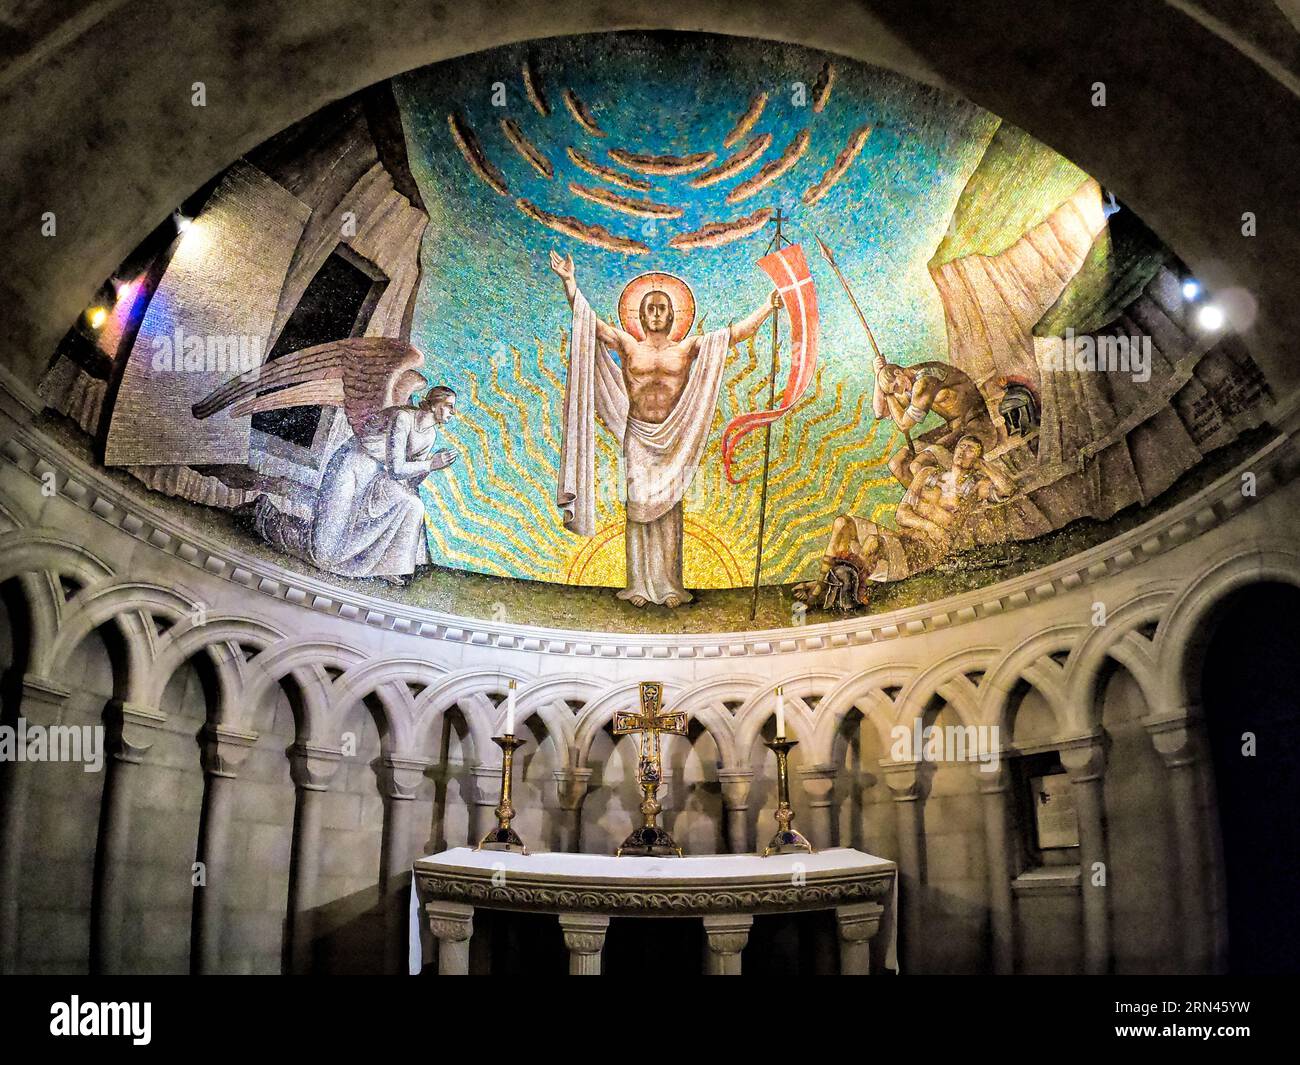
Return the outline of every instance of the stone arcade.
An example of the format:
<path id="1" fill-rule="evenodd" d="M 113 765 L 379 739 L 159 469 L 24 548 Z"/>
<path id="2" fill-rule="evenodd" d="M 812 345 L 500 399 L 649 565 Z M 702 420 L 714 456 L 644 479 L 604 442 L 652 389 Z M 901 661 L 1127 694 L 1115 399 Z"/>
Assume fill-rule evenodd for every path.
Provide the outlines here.
<path id="1" fill-rule="evenodd" d="M 1122 50 L 1095 33 L 1096 5 L 1029 6 L 1012 21 L 995 0 L 719 5 L 686 2 L 629 23 L 620 4 L 467 3 L 464 15 L 403 3 L 384 48 L 329 46 L 374 30 L 361 6 L 267 0 L 258 35 L 225 7 L 195 20 L 184 3 L 161 0 L 145 11 L 19 13 L 0 99 L 11 135 L 2 193 L 11 225 L 0 373 L 0 967 L 4 973 L 682 973 L 1213 973 L 1293 970 L 1300 947 L 1290 913 L 1297 874 L 1294 664 L 1300 657 L 1296 250 L 1300 246 L 1295 29 L 1280 5 L 1225 16 L 1218 5 L 1152 3 L 1127 23 Z M 618 388 L 657 390 L 635 430 L 657 447 L 701 345 L 642 334 L 618 301 L 631 278 L 690 277 L 698 336 L 715 336 L 717 410 L 688 481 L 649 488 L 680 503 L 680 565 L 692 600 L 638 609 L 616 597 L 628 574 L 621 445 L 601 417 L 570 453 L 558 433 L 571 396 L 614 411 Z M 685 733 L 663 736 L 657 815 L 685 856 L 613 857 L 639 818 L 637 741 L 613 726 L 654 679 Z M 384 560 L 357 578 L 313 547 L 311 533 L 343 475 L 349 538 Z M 759 856 L 776 823 L 776 736 L 790 737 L 790 802 L 814 853 Z M 602 326 L 572 361 L 575 314 L 558 297 L 549 252 L 581 262 L 583 294 Z M 511 821 L 530 854 L 473 849 L 496 822 L 505 732 L 516 736 Z M 564 527 L 555 492 L 568 461 L 597 486 L 581 536 Z M 776 301 L 758 260 L 796 246 L 811 273 Z M 1061 360 L 1065 344 L 1114 353 L 1127 341 L 1128 367 Z M 208 69 L 204 110 L 158 94 Z M 1107 107 L 1067 97 L 1106 69 Z M 753 307 L 774 308 L 753 330 L 725 328 Z M 503 108 L 464 88 L 502 83 Z M 645 365 L 619 363 L 625 333 Z M 758 427 L 730 451 L 730 425 Z M 769 89 L 799 82 L 803 103 Z M 147 98 L 139 123 L 115 118 Z"/>

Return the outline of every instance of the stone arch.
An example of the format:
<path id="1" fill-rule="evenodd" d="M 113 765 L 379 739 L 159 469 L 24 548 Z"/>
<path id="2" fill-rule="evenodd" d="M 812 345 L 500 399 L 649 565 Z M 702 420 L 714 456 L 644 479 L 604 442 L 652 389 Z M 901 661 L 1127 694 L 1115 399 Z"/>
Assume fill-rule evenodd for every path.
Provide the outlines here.
<path id="1" fill-rule="evenodd" d="M 915 719 L 923 716 L 932 700 L 937 695 L 953 706 L 954 711 L 964 724 L 984 724 L 981 696 L 984 688 L 983 681 L 978 687 L 968 678 L 968 674 L 978 672 L 987 675 L 990 663 L 995 662 L 999 651 L 993 647 L 969 647 L 948 655 L 917 673 L 901 691 L 896 701 L 896 723 L 910 726 Z"/>
<path id="2" fill-rule="evenodd" d="M 1189 583 L 1179 594 L 1156 632 L 1155 648 L 1159 671 L 1158 690 L 1167 694 L 1167 701 L 1161 712 L 1172 715 L 1184 714 L 1200 704 L 1199 672 L 1194 665 L 1208 643 L 1209 627 L 1205 623 L 1232 592 L 1250 585 L 1267 582 L 1278 582 L 1300 587 L 1300 554 L 1288 546 L 1270 545 L 1246 550 L 1236 550 L 1219 558 Z"/>
<path id="3" fill-rule="evenodd" d="M 1064 685 L 1064 667 L 1051 660 L 1052 655 L 1072 652 L 1086 631 L 1086 626 L 1066 624 L 1052 627 L 1027 638 L 1006 652 L 987 674 L 979 687 L 981 705 L 980 720 L 990 724 L 997 724 L 1011 736 L 1013 723 L 1009 717 L 1011 710 L 1011 697 L 1019 681 L 1023 680 L 1039 691 L 1048 704 L 1059 732 L 1066 733 L 1070 723 Z"/>
<path id="4" fill-rule="evenodd" d="M 242 655 L 230 647 L 232 643 L 267 647 L 284 638 L 282 634 L 261 622 L 240 618 L 218 617 L 205 621 L 203 625 L 185 624 L 165 634 L 158 642 L 147 683 L 141 687 L 140 699 L 148 706 L 154 706 L 177 668 L 203 650 L 216 668 L 221 692 L 219 719 L 222 723 L 241 725 L 248 709 L 243 696 L 244 663 Z"/>
<path id="5" fill-rule="evenodd" d="M 841 729 L 848 714 L 856 709 L 877 732 L 883 749 L 888 750 L 890 745 L 890 730 L 895 722 L 901 703 L 901 691 L 911 683 L 917 673 L 916 667 L 908 665 L 886 665 L 844 677 L 823 700 L 819 708 L 816 738 L 817 749 L 828 753 L 832 750 L 836 733 Z M 899 689 L 900 697 L 897 702 L 886 693 L 892 689 Z"/>
<path id="6" fill-rule="evenodd" d="M 822 751 L 818 744 L 818 721 L 825 710 L 826 694 L 833 691 L 842 678 L 837 674 L 826 672 L 805 672 L 789 678 L 767 679 L 751 693 L 735 715 L 735 748 L 738 757 L 744 757 L 749 753 L 768 719 L 775 711 L 775 691 L 778 686 L 796 702 L 787 701 L 785 711 L 787 734 L 806 743 L 804 759 L 807 764 L 820 763 L 830 751 Z M 816 713 L 810 713 L 804 701 L 805 696 L 817 694 L 820 699 Z"/>
<path id="7" fill-rule="evenodd" d="M 1136 596 L 1108 615 L 1107 624 L 1093 629 L 1074 650 L 1066 664 L 1064 681 L 1070 730 L 1080 734 L 1093 731 L 1100 725 L 1100 713 L 1096 704 L 1101 678 L 1107 659 L 1118 662 L 1132 674 L 1153 709 L 1157 706 L 1156 666 L 1154 642 L 1141 635 L 1138 630 L 1146 625 L 1159 622 L 1174 595 L 1170 589 L 1158 589 Z"/>
<path id="8" fill-rule="evenodd" d="M 291 673 L 302 689 L 306 703 L 306 720 L 299 722 L 300 730 L 299 741 L 315 742 L 324 735 L 331 682 L 324 668 L 326 664 L 335 665 L 342 663 L 349 668 L 365 661 L 367 657 L 360 650 L 330 637 L 307 637 L 296 640 L 284 640 L 259 652 L 250 659 L 244 674 L 243 698 L 251 706 L 257 706 L 270 688 Z"/>
<path id="9" fill-rule="evenodd" d="M 578 719 L 576 732 L 573 738 L 575 766 L 585 766 L 596 736 L 611 719 L 617 710 L 639 707 L 639 681 L 623 681 L 605 689 L 596 699 L 588 702 Z M 731 729 L 716 712 L 712 714 L 696 709 L 693 714 L 713 740 L 725 765 L 731 747 Z M 671 681 L 665 683 L 665 706 L 671 709 L 679 705 L 680 699 L 689 698 L 690 688 Z M 674 695 L 672 689 L 678 689 Z"/>

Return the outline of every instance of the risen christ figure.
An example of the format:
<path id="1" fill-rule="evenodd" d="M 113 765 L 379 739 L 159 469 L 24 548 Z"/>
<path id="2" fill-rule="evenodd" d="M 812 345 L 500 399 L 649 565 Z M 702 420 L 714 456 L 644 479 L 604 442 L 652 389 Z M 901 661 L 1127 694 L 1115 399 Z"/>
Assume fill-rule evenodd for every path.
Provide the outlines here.
<path id="1" fill-rule="evenodd" d="M 649 602 L 675 607 L 692 599 L 682 584 L 683 498 L 701 458 L 715 411 L 727 352 L 731 346 L 752 336 L 781 301 L 777 292 L 740 322 L 705 334 L 674 337 L 674 324 L 680 312 L 667 288 L 651 288 L 641 297 L 638 316 L 644 340 L 597 317 L 576 285 L 573 258 L 550 253 L 550 266 L 563 281 L 573 316 L 564 409 L 563 441 L 557 500 L 565 512 L 565 527 L 587 537 L 595 533 L 595 415 L 622 441 L 626 474 L 626 538 L 627 588 L 617 594 L 639 608 Z"/>

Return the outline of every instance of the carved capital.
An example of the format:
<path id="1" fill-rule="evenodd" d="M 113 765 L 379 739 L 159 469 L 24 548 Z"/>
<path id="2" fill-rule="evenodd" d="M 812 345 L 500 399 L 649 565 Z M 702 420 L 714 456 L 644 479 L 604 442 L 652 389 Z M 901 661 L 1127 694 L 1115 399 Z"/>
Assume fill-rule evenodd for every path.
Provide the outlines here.
<path id="1" fill-rule="evenodd" d="M 574 954 L 599 954 L 603 948 L 610 918 L 604 915 L 575 913 L 560 913 L 558 917 L 567 949 Z"/>
<path id="2" fill-rule="evenodd" d="M 562 810 L 573 811 L 579 809 L 586 797 L 593 771 L 588 767 L 573 767 L 554 771 L 554 778 L 556 783 L 558 800 Z"/>
<path id="3" fill-rule="evenodd" d="M 322 745 L 306 743 L 297 743 L 290 748 L 290 759 L 291 775 L 295 786 L 302 790 L 315 791 L 325 791 L 342 762 L 343 754 L 341 749 Z"/>
<path id="4" fill-rule="evenodd" d="M 219 724 L 209 724 L 204 727 L 201 736 L 203 769 L 208 775 L 233 778 L 257 740 L 257 733 Z"/>
<path id="5" fill-rule="evenodd" d="M 724 768 L 717 771 L 724 805 L 728 810 L 743 810 L 748 808 L 748 801 L 755 774 L 754 770 L 745 768 Z"/>
<path id="6" fill-rule="evenodd" d="M 109 732 L 109 746 L 114 758 L 125 763 L 138 764 L 154 743 L 159 729 L 165 725 L 167 718 L 158 709 L 115 699 L 109 705 L 106 714 Z"/>
<path id="7" fill-rule="evenodd" d="M 836 908 L 836 918 L 840 940 L 855 943 L 867 942 L 877 934 L 884 911 L 884 907 L 876 903 L 860 903 Z"/>
<path id="8" fill-rule="evenodd" d="M 383 783 L 386 795 L 391 799 L 405 801 L 414 799 L 425 779 L 427 771 L 433 764 L 431 760 L 419 757 L 384 754 L 380 760 Z"/>
<path id="9" fill-rule="evenodd" d="M 1145 719 L 1143 723 L 1157 752 L 1167 768 L 1171 769 L 1189 766 L 1195 763 L 1201 755 L 1199 723 L 1186 717 L 1158 719 Z"/>
<path id="10" fill-rule="evenodd" d="M 1104 774 L 1106 762 L 1104 738 L 1099 733 L 1069 741 L 1059 749 L 1060 759 L 1070 778 L 1072 784 L 1086 783 L 1100 779 Z"/>
<path id="11" fill-rule="evenodd" d="M 796 771 L 803 785 L 804 794 L 810 806 L 817 807 L 829 805 L 832 800 L 837 767 L 827 764 L 816 764 L 807 766 L 800 766 Z"/>
<path id="12" fill-rule="evenodd" d="M 21 682 L 21 700 L 20 713 L 29 723 L 50 726 L 58 723 L 64 705 L 71 694 L 70 690 L 49 679 L 29 673 L 23 676 Z"/>
<path id="13" fill-rule="evenodd" d="M 894 801 L 901 802 L 914 801 L 920 797 L 922 786 L 920 762 L 892 762 L 883 760 L 879 763 L 886 784 L 892 793 Z"/>
<path id="14" fill-rule="evenodd" d="M 473 929 L 473 907 L 449 902 L 435 901 L 425 904 L 425 914 L 431 934 L 440 941 L 458 943 L 470 940 Z"/>
<path id="15" fill-rule="evenodd" d="M 754 917 L 749 914 L 704 915 L 702 921 L 706 936 L 708 949 L 713 953 L 727 955 L 740 953 L 747 944 Z"/>
<path id="16" fill-rule="evenodd" d="M 502 770 L 500 764 L 493 766 L 478 764 L 469 767 L 472 800 L 475 805 L 493 807 L 497 805 L 500 799 Z"/>

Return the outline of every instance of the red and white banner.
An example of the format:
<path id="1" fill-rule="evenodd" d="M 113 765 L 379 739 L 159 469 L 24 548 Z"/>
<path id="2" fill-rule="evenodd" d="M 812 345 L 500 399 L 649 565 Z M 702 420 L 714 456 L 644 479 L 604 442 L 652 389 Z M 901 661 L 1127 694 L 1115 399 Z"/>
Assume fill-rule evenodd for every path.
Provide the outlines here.
<path id="1" fill-rule="evenodd" d="M 739 484 L 732 471 L 732 461 L 736 447 L 746 435 L 775 421 L 792 408 L 802 397 L 813 377 L 816 365 L 819 333 L 819 315 L 814 284 L 801 245 L 793 244 L 759 259 L 758 265 L 771 278 L 781 295 L 790 324 L 792 357 L 789 376 L 777 407 L 738 415 L 727 424 L 722 435 L 722 461 L 728 482 Z"/>

